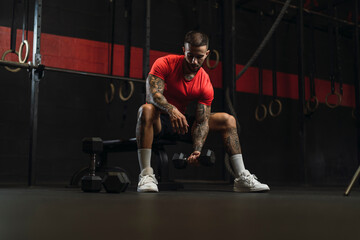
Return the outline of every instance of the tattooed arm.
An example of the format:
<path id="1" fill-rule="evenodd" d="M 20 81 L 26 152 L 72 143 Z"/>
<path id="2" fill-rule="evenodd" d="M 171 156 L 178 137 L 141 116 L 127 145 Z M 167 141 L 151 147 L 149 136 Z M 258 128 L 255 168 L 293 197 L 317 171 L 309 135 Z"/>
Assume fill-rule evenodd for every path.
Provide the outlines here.
<path id="1" fill-rule="evenodd" d="M 164 80 L 154 75 L 150 74 L 149 75 L 146 81 L 146 98 L 147 102 L 152 104 L 161 110 L 169 114 L 171 123 L 174 130 L 179 134 L 185 134 L 188 130 L 188 125 L 187 121 L 185 117 L 176 107 L 169 103 L 163 94 L 165 85 Z"/>
<path id="2" fill-rule="evenodd" d="M 174 107 L 173 105 L 169 104 L 163 94 L 165 83 L 164 85 L 164 80 L 156 76 L 149 74 L 149 75 L 146 81 L 146 98 L 147 102 L 152 104 L 159 108 L 160 109 L 168 113 L 172 111 Z"/>
<path id="3" fill-rule="evenodd" d="M 192 153 L 188 159 L 191 162 L 196 161 L 196 160 L 200 155 L 203 146 L 207 137 L 209 130 L 209 121 L 211 110 L 211 106 L 204 105 L 199 103 L 197 106 L 196 114 L 196 118 L 191 130 L 192 135 L 194 152 Z"/>
<path id="4" fill-rule="evenodd" d="M 192 127 L 192 134 L 194 151 L 199 151 L 200 153 L 203 146 L 207 136 L 209 129 L 209 121 L 211 110 L 211 106 L 204 105 L 199 103 L 197 106 L 196 114 L 196 118 L 194 123 Z"/>

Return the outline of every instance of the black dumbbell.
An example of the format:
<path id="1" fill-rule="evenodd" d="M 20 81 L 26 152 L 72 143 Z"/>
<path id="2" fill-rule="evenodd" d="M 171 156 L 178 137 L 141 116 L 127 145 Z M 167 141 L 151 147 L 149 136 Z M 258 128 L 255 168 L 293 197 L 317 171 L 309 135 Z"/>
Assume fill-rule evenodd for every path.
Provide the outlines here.
<path id="1" fill-rule="evenodd" d="M 187 159 L 183 153 L 175 153 L 173 156 L 172 160 L 174 167 L 178 169 L 182 169 L 186 168 L 187 164 Z"/>
<path id="2" fill-rule="evenodd" d="M 198 158 L 201 165 L 204 166 L 213 166 L 215 163 L 215 154 L 212 150 L 208 149 L 207 150 L 203 150 L 199 158 Z"/>
<path id="3" fill-rule="evenodd" d="M 103 142 L 101 138 L 85 138 L 82 140 L 83 146 L 83 152 L 90 154 L 90 159 L 89 174 L 85 176 L 82 177 L 81 182 L 81 189 L 85 192 L 98 192 L 101 190 L 102 184 L 102 179 L 100 176 L 96 176 L 95 174 L 96 164 L 96 154 L 101 153 L 103 150 Z"/>
<path id="4" fill-rule="evenodd" d="M 126 173 L 124 172 L 108 172 L 105 176 L 103 180 L 103 184 L 106 191 L 106 192 L 111 193 L 117 193 L 124 192 L 127 188 L 131 182 L 130 181 Z"/>
<path id="5" fill-rule="evenodd" d="M 210 166 L 214 165 L 215 161 L 215 155 L 213 151 L 211 150 L 203 150 L 199 158 L 198 157 L 199 163 L 203 166 Z M 188 163 L 187 158 L 184 153 L 175 153 L 172 158 L 173 164 L 177 169 L 182 169 L 186 168 Z"/>

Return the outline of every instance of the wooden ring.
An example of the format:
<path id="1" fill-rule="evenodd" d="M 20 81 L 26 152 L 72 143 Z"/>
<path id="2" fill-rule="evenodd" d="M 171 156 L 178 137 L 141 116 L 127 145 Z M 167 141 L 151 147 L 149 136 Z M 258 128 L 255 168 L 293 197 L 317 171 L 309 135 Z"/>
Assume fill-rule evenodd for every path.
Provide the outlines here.
<path id="1" fill-rule="evenodd" d="M 6 51 L 3 54 L 1 59 L 2 59 L 3 62 L 4 60 L 6 55 L 10 53 L 14 53 L 18 56 L 19 56 L 18 52 L 14 51 L 10 49 Z M 11 72 L 15 72 L 14 73 L 19 71 L 22 69 L 20 68 L 11 68 L 7 66 L 3 66 L 6 67 L 4 68 Z"/>
<path id="2" fill-rule="evenodd" d="M 255 112 L 255 116 L 256 120 L 260 122 L 261 121 L 262 121 L 266 118 L 267 114 L 267 109 L 265 105 L 263 104 L 259 105 L 258 105 Z M 264 113 L 262 118 L 261 116 L 260 118 L 259 114 L 260 107 L 262 108 Z"/>
<path id="3" fill-rule="evenodd" d="M 212 52 L 214 52 L 216 56 L 216 61 L 214 65 L 212 67 L 210 64 L 210 54 L 206 59 L 206 64 L 209 69 L 214 69 L 218 66 L 220 58 L 219 52 L 218 51 L 214 49 Z"/>
<path id="4" fill-rule="evenodd" d="M 269 114 L 273 117 L 275 117 L 279 116 L 282 110 L 282 104 L 280 100 L 278 99 L 274 99 L 270 102 L 269 107 Z M 279 107 L 278 108 L 278 112 L 274 113 L 272 109 L 274 103 L 277 103 Z"/>
<path id="5" fill-rule="evenodd" d="M 119 96 L 122 101 L 126 101 L 130 99 L 134 92 L 134 83 L 131 81 L 127 81 L 130 85 L 130 92 L 128 96 L 126 97 L 123 96 L 122 91 L 123 86 L 124 82 L 121 82 L 119 90 Z"/>
<path id="6" fill-rule="evenodd" d="M 316 112 L 314 111 L 318 108 L 319 104 L 318 98 L 315 96 L 310 97 L 307 101 L 306 104 L 307 109 L 311 112 Z M 313 107 L 312 107 L 311 103 L 314 102 Z"/>
<path id="7" fill-rule="evenodd" d="M 109 104 L 113 101 L 115 94 L 115 87 L 113 83 L 110 83 L 111 92 L 111 96 L 109 100 L 109 98 L 107 90 L 105 92 L 105 100 L 107 104 Z"/>
<path id="8" fill-rule="evenodd" d="M 19 53 L 18 55 L 19 61 L 20 63 L 24 63 L 28 60 L 29 54 L 29 44 L 27 40 L 24 40 L 20 45 L 19 49 Z M 24 59 L 22 59 L 22 53 L 24 45 L 25 45 L 26 48 L 25 55 Z"/>
<path id="9" fill-rule="evenodd" d="M 330 108 L 335 108 L 339 106 L 341 104 L 342 100 L 342 96 L 336 91 L 334 93 L 330 92 L 326 97 L 326 102 L 325 100 L 326 105 Z M 333 104 L 328 103 L 328 97 L 332 95 L 336 95 L 338 100 L 336 104 L 332 105 Z"/>

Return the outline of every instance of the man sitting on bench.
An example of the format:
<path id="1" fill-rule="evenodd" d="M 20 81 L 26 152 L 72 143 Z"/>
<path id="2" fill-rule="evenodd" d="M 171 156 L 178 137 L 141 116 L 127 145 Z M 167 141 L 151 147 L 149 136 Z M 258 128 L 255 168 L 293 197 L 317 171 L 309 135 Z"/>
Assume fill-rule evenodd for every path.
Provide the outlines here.
<path id="1" fill-rule="evenodd" d="M 201 66 L 209 53 L 208 47 L 209 43 L 208 37 L 203 33 L 195 31 L 191 31 L 186 34 L 183 49 L 184 55 L 169 55 L 157 59 L 153 65 L 146 81 L 146 103 L 139 108 L 137 120 L 136 134 L 138 149 L 138 155 L 141 172 L 139 176 L 137 192 L 158 192 L 157 181 L 150 164 L 151 160 L 151 149 L 154 138 L 178 139 L 183 138 L 192 140 L 194 150 L 188 158 L 188 163 L 196 163 L 209 131 L 217 131 L 221 133 L 226 152 L 229 154 L 231 164 L 236 175 L 234 182 L 234 192 L 251 192 L 268 191 L 269 187 L 265 184 L 260 183 L 244 166 L 236 125 L 236 121 L 234 117 L 226 113 L 211 113 L 211 104 L 214 97 L 214 91 L 209 76 Z M 187 105 L 192 101 L 197 101 L 197 107 L 194 120 L 188 119 L 184 116 Z"/>

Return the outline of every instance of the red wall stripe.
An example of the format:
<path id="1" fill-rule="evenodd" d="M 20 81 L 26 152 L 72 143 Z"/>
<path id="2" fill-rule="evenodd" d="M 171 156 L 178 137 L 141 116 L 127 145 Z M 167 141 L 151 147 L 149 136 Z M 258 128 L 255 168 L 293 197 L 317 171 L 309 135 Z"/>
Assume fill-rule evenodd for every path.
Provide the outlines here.
<path id="1" fill-rule="evenodd" d="M 296 74 L 292 74 L 279 72 L 277 74 L 277 96 L 284 98 L 298 99 L 298 77 Z M 258 73 L 258 69 L 254 67 L 250 67 L 241 78 L 237 80 L 236 85 L 236 90 L 240 92 L 244 92 L 258 94 L 259 90 Z M 325 103 L 326 97 L 331 91 L 331 82 L 326 80 L 315 78 L 315 87 L 316 95 L 318 99 L 321 103 Z M 343 94 L 341 106 L 355 107 L 355 93 L 354 86 L 347 84 L 343 84 Z M 263 69 L 263 94 L 268 96 L 272 96 L 273 87 L 272 86 L 272 70 Z M 308 78 L 305 78 L 305 97 L 307 100 L 310 96 L 310 91 L 309 89 L 310 83 Z M 330 104 L 335 104 L 337 100 L 336 96 L 331 96 L 328 100 Z M 242 65 L 236 65 L 236 72 L 240 72 L 244 66 Z M 339 88 L 339 84 L 335 84 L 337 92 Z"/>
<path id="2" fill-rule="evenodd" d="M 50 34 L 42 33 L 41 38 L 41 45 L 42 63 L 47 66 L 90 72 L 105 74 L 109 74 L 109 44 L 105 42 L 96 41 Z M 283 98 L 298 99 L 298 82 L 297 75 L 287 73 L 277 72 L 278 87 L 277 92 L 278 96 Z M 255 67 L 250 67 L 240 79 L 236 81 L 236 91 L 249 93 L 258 94 L 258 69 Z M 143 79 L 143 52 L 142 48 L 131 47 L 130 73 L 130 77 Z M 113 75 L 124 76 L 124 45 L 114 44 L 114 52 Z M 320 102 L 324 103 L 326 95 L 330 92 L 330 82 L 322 79 L 315 79 L 316 93 Z M 353 85 L 343 84 L 343 97 L 342 106 L 355 107 L 355 94 Z M 222 88 L 222 64 L 220 62 L 217 68 L 213 69 L 204 68 L 208 73 L 215 88 Z M 9 49 L 10 44 L 10 28 L 0 26 L 0 54 Z M 272 96 L 272 71 L 264 68 L 263 75 L 263 95 Z M 150 50 L 150 64 L 152 65 L 156 59 L 170 53 Z M 21 30 L 17 31 L 17 49 L 21 41 Z M 309 98 L 309 80 L 306 78 L 306 98 Z M 236 72 L 240 72 L 244 66 L 236 64 Z M 29 41 L 31 47 L 32 45 L 32 32 L 29 32 Z M 18 61 L 14 56 L 8 56 L 7 60 Z M 335 103 L 336 98 L 329 98 L 329 103 Z M 212 66 L 216 61 L 210 60 Z M 31 52 L 29 61 L 31 61 Z"/>

